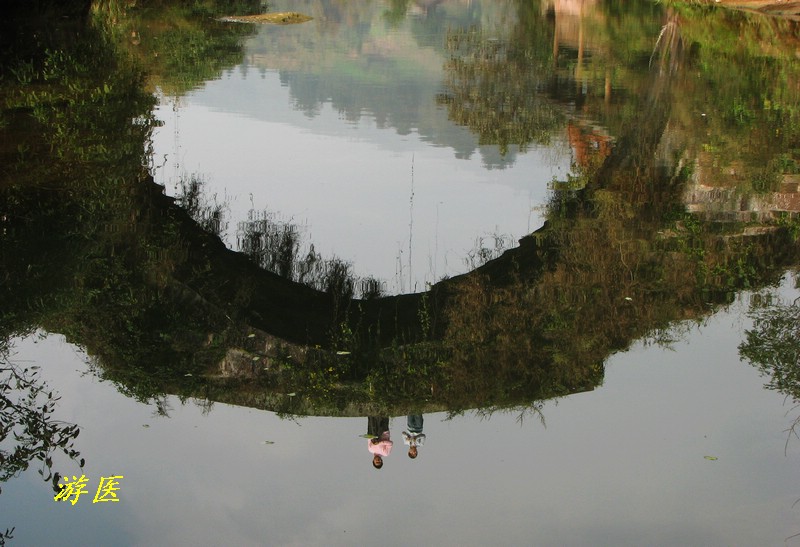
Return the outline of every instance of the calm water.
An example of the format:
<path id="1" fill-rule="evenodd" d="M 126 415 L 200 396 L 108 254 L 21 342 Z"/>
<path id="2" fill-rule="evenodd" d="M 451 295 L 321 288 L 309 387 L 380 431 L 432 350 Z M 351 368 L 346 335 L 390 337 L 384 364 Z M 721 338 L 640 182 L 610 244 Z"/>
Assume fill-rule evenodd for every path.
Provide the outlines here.
<path id="1" fill-rule="evenodd" d="M 533 144 L 523 154 L 515 144 L 504 156 L 496 145 L 484 144 L 467 128 L 451 123 L 446 108 L 436 104 L 436 96 L 444 90 L 443 66 L 451 55 L 445 49 L 446 34 L 485 25 L 487 32 L 508 32 L 501 23 L 514 17 L 510 5 L 442 3 L 425 14 L 415 8 L 393 26 L 388 23 L 386 3 L 329 4 L 275 3 L 275 11 L 294 9 L 317 14 L 319 21 L 291 27 L 260 26 L 243 44 L 244 61 L 178 98 L 163 93 L 157 115 L 164 125 L 154 135 L 156 179 L 173 192 L 180 189 L 180 181 L 194 175 L 206 182 L 205 189 L 228 210 L 227 240 L 235 249 L 238 224 L 252 211 L 273 213 L 277 219 L 302 225 L 305 247 L 313 243 L 318 253 L 350 261 L 358 274 L 378 277 L 390 292 L 418 291 L 441 278 L 470 270 L 469 253 L 482 246 L 494 247 L 496 236 L 507 245 L 542 225 L 541 210 L 553 178 L 566 176 L 574 156 L 567 141 L 566 126 L 554 130 L 547 145 Z"/>
<path id="2" fill-rule="evenodd" d="M 798 374 L 800 103 L 795 24 L 727 12 L 610 2 L 337 2 L 309 0 L 269 4 L 315 17 L 301 25 L 257 26 L 215 22 L 211 14 L 146 7 L 97 9 L 99 27 L 89 37 L 99 69 L 61 43 L 65 53 L 3 58 L 2 177 L 0 212 L 3 381 L 13 389 L 10 368 L 37 370 L 38 378 L 3 395 L 15 404 L 0 411 L 6 431 L 35 433 L 31 442 L 8 433 L 0 441 L 0 532 L 14 526 L 12 545 L 746 545 L 800 545 L 800 443 L 792 428 L 800 418 Z M 442 279 L 468 273 L 530 233 L 518 248 L 479 270 L 409 298 L 360 300 L 314 297 L 237 261 L 176 207 L 151 192 L 150 176 L 200 224 L 221 210 L 220 239 L 234 252 L 265 234 L 253 220 L 300 226 L 299 256 L 314 251 L 347 262 L 357 276 L 374 276 L 390 294 L 420 293 Z M 49 424 L 79 426 L 74 458 L 55 450 L 11 459 L 13 448 L 56 439 L 28 424 L 51 389 L 59 395 Z M 88 477 L 87 491 L 75 504 L 53 501 L 54 488 L 36 472 Z M 387 417 L 392 448 L 378 471 L 373 467 L 368 415 Z M 413 460 L 404 441 L 409 414 L 423 415 L 425 438 Z M 119 476 L 118 503 L 92 503 L 101 477 Z M 194 208 L 187 205 L 186 182 L 201 180 Z M 131 57 L 147 76 L 127 78 Z M 24 397 L 44 387 L 32 404 Z"/>
<path id="3" fill-rule="evenodd" d="M 141 544 L 332 545 L 403 545 L 413 533 L 421 542 L 454 545 L 778 545 L 800 530 L 797 512 L 800 445 L 785 432 L 797 415 L 782 395 L 763 389 L 764 379 L 738 357 L 737 347 L 747 327 L 748 294 L 743 294 L 735 304 L 697 324 L 685 325 L 685 335 L 669 349 L 639 343 L 607 360 L 605 385 L 595 391 L 548 402 L 542 411 L 546 428 L 535 415 L 519 420 L 522 410 L 495 413 L 488 418 L 471 412 L 449 419 L 442 413 L 424 415 L 425 443 L 416 459 L 408 459 L 401 434 L 406 427 L 406 416 L 393 417 L 390 424 L 394 447 L 380 472 L 373 469 L 364 437 L 367 418 L 279 418 L 273 413 L 217 404 L 206 415 L 196 403 L 168 398 L 169 417 L 154 416 L 154 408 L 123 397 L 111 386 L 83 373 L 85 356 L 58 336 L 17 342 L 17 360 L 46 366 L 46 379 L 62 394 L 57 416 L 81 424 L 80 447 L 88 462 L 83 471 L 93 482 L 102 475 L 122 474 L 119 504 L 93 504 L 85 496 L 76 505 L 52 503 L 52 492 L 33 471 L 3 486 L 4 521 L 17 526 L 19 545 Z M 799 296 L 788 279 L 778 294 L 785 300 Z M 79 473 L 77 466 L 64 464 L 63 473 Z"/>

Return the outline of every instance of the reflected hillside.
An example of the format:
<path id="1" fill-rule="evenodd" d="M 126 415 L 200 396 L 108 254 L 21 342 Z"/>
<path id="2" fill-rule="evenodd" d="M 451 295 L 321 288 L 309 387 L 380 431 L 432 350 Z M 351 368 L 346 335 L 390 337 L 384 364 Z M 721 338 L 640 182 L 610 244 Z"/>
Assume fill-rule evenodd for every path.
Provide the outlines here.
<path id="1" fill-rule="evenodd" d="M 771 285 L 800 260 L 795 158 L 798 136 L 796 87 L 795 67 L 780 63 L 781 52 L 767 55 L 739 49 L 728 54 L 774 78 L 738 82 L 714 96 L 716 108 L 701 109 L 699 80 L 715 85 L 722 77 L 704 55 L 719 56 L 720 50 L 705 45 L 678 13 L 672 13 L 652 35 L 656 45 L 639 80 L 636 109 L 621 108 L 613 145 L 586 146 L 573 176 L 555 183 L 545 226 L 496 259 L 464 275 L 439 282 L 424 293 L 354 299 L 341 282 L 314 288 L 263 269 L 247 256 L 227 249 L 209 223 L 193 217 L 154 183 L 147 167 L 154 101 L 136 59 L 107 39 L 108 26 L 86 28 L 83 42 L 55 41 L 31 63 L 22 54 L 8 66 L 18 80 L 3 80 L 3 179 L 0 185 L 0 298 L 0 335 L 5 341 L 40 329 L 64 335 L 92 356 L 93 370 L 128 395 L 151 403 L 168 394 L 268 409 L 287 414 L 384 415 L 477 408 L 539 407 L 544 400 L 600 386 L 607 357 L 643 338 L 664 341 L 677 334 L 676 323 L 702 319 L 742 290 Z M 726 211 L 709 191 L 704 211 L 697 208 L 697 190 L 713 183 L 738 191 L 737 210 Z M 742 149 L 743 135 L 776 134 L 769 143 Z M 585 125 L 574 132 L 576 142 L 592 142 L 598 135 Z M 691 114 L 709 120 L 704 132 L 686 121 Z M 719 33 L 737 24 L 723 18 Z M 771 102 L 756 109 L 755 96 Z M 588 95 L 605 105 L 605 95 Z M 697 92 L 686 98 L 688 84 Z"/>
<path id="2" fill-rule="evenodd" d="M 276 2 L 272 7 L 277 10 L 288 9 L 300 11 L 315 17 L 310 23 L 287 28 L 260 27 L 246 45 L 246 70 L 241 73 L 247 78 L 257 78 L 259 72 L 277 71 L 284 86 L 288 87 L 294 107 L 309 117 L 316 117 L 329 104 L 343 119 L 355 124 L 363 119 L 373 120 L 378 128 L 391 128 L 403 136 L 416 131 L 426 143 L 453 148 L 457 157 L 466 159 L 479 152 L 488 167 L 501 167 L 513 163 L 515 150 L 500 156 L 496 150 L 478 143 L 473 135 L 448 120 L 447 113 L 437 106 L 435 98 L 442 86 L 442 68 L 449 55 L 445 46 L 448 29 L 479 27 L 494 34 L 503 33 L 505 25 L 515 17 L 515 7 L 510 2 L 422 2 L 356 3 L 311 0 L 300 2 Z M 237 109 L 248 116 L 259 118 L 270 115 L 263 106 L 268 97 L 249 96 L 240 98 Z M 225 97 L 208 97 L 209 102 L 226 101 Z"/>

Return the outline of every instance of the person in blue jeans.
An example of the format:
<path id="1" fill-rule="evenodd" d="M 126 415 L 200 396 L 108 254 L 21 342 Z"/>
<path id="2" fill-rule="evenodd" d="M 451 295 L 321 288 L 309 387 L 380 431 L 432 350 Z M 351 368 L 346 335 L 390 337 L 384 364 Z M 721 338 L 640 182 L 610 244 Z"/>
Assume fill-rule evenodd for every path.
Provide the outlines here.
<path id="1" fill-rule="evenodd" d="M 408 457 L 414 460 L 418 455 L 418 447 L 424 444 L 426 436 L 422 433 L 424 421 L 422 415 L 408 415 L 407 420 L 407 431 L 403 431 L 404 443 L 409 446 Z"/>

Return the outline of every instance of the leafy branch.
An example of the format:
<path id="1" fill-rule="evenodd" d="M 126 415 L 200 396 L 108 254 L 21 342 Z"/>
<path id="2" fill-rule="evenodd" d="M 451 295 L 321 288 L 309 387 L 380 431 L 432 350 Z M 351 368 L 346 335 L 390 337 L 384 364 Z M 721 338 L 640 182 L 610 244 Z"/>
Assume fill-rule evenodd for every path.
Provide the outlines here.
<path id="1" fill-rule="evenodd" d="M 59 450 L 74 461 L 81 455 L 74 447 L 74 442 L 80 431 L 77 425 L 55 420 L 52 416 L 60 397 L 50 389 L 40 377 L 38 367 L 34 366 L 22 368 L 8 360 L 7 356 L 0 356 L 0 482 L 5 482 L 27 470 L 33 462 L 41 462 L 38 471 L 45 481 L 52 481 L 55 489 L 60 475 L 52 471 L 52 456 Z M 82 468 L 85 462 L 81 458 L 79 463 Z"/>

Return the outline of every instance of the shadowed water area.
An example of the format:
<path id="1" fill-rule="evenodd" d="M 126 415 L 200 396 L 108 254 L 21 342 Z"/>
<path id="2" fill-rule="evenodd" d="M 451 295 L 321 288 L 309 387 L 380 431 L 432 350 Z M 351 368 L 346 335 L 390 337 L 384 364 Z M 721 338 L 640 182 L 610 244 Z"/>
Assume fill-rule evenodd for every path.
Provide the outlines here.
<path id="1" fill-rule="evenodd" d="M 50 2 L 11 9 L 0 35 L 0 545 L 404 545 L 800 545 L 800 437 L 800 277 L 800 28 L 795 21 L 699 6 L 638 1 L 278 1 L 98 1 L 70 8 Z"/>

